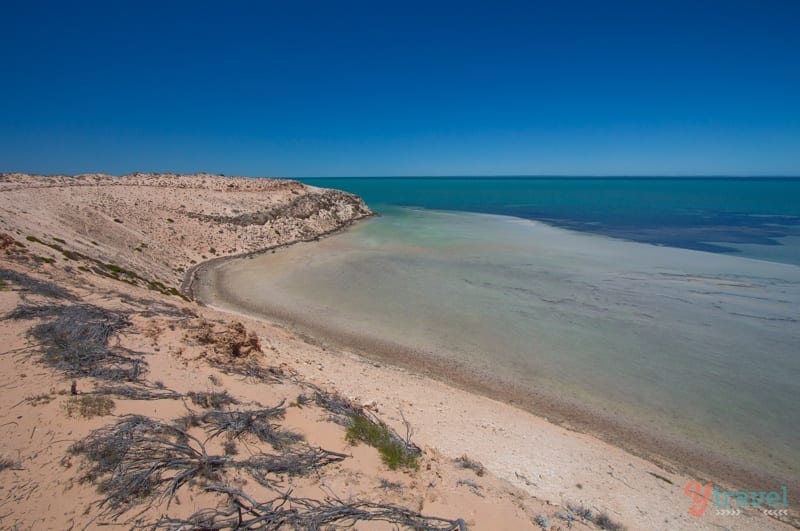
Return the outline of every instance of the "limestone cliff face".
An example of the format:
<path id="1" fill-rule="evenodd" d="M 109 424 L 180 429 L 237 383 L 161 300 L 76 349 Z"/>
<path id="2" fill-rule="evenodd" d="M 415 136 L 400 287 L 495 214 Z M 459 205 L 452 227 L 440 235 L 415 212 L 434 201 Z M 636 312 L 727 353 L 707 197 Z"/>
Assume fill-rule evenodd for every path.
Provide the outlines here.
<path id="1" fill-rule="evenodd" d="M 75 266 L 119 276 L 124 280 L 139 282 L 143 279 L 176 288 L 193 265 L 213 258 L 247 253 L 274 246 L 310 239 L 343 227 L 372 213 L 359 197 L 345 192 L 308 186 L 295 181 L 280 179 L 228 177 L 211 175 L 135 174 L 118 177 L 99 174 L 72 176 L 37 176 L 21 174 L 0 174 L 0 231 L 9 233 L 47 260 L 72 260 Z"/>

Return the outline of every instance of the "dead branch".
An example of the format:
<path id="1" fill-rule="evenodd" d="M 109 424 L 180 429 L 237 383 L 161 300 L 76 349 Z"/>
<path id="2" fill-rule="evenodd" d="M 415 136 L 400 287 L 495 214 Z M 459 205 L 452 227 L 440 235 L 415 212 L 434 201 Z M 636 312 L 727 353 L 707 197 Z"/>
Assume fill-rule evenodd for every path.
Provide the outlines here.
<path id="1" fill-rule="evenodd" d="M 277 449 L 283 449 L 301 440 L 302 436 L 288 431 L 280 430 L 278 424 L 270 421 L 277 419 L 282 419 L 285 414 L 284 400 L 274 407 L 254 410 L 238 410 L 232 411 L 214 410 L 199 415 L 195 414 L 181 419 L 186 425 L 205 426 L 209 440 L 222 434 L 226 434 L 229 439 L 238 439 L 247 434 L 253 435 L 261 441 L 269 444 Z"/>
<path id="2" fill-rule="evenodd" d="M 8 469 L 15 470 L 22 470 L 19 462 L 6 457 L 0 457 L 0 472 Z"/>
<path id="3" fill-rule="evenodd" d="M 38 343 L 42 353 L 41 361 L 71 377 L 89 376 L 114 381 L 136 381 L 146 371 L 147 365 L 139 354 L 119 346 L 109 347 L 109 340 L 118 331 L 131 325 L 126 314 L 87 304 L 76 304 L 67 306 L 50 304 L 25 304 L 19 306 L 9 314 L 8 319 L 38 319 L 42 321 L 28 331 L 28 335 Z"/>
<path id="4" fill-rule="evenodd" d="M 218 409 L 226 405 L 235 405 L 240 403 L 226 391 L 216 392 L 196 392 L 192 391 L 187 394 L 188 398 L 196 405 L 208 409 Z"/>
<path id="5" fill-rule="evenodd" d="M 177 391 L 155 387 L 145 384 L 126 384 L 124 385 L 112 385 L 97 387 L 92 393 L 97 394 L 112 395 L 131 400 L 149 400 L 172 399 L 179 399 L 185 396 Z"/>
<path id="6" fill-rule="evenodd" d="M 243 461 L 234 462 L 233 466 L 248 473 L 255 481 L 264 486 L 275 486 L 277 475 L 284 474 L 292 476 L 303 476 L 312 471 L 317 470 L 326 466 L 346 459 L 348 455 L 330 451 L 315 447 L 303 445 L 303 447 L 291 449 L 279 454 L 257 454 Z"/>
<path id="7" fill-rule="evenodd" d="M 360 521 L 382 521 L 407 529 L 427 531 L 466 531 L 466 523 L 461 519 L 452 520 L 444 518 L 424 515 L 400 506 L 359 501 L 347 502 L 334 497 L 319 500 L 291 497 L 291 491 L 261 504 L 241 490 L 221 485 L 208 485 L 205 490 L 227 494 L 230 501 L 227 507 L 202 510 L 185 519 L 163 519 L 153 524 L 152 529 L 185 530 L 220 530 L 224 529 L 255 530 L 295 529 L 310 530 L 351 527 Z"/>
<path id="8" fill-rule="evenodd" d="M 184 485 L 194 481 L 221 481 L 226 470 L 241 470 L 263 485 L 270 486 L 277 482 L 279 474 L 302 475 L 347 458 L 345 455 L 306 445 L 287 449 L 276 455 L 260 453 L 243 460 L 236 460 L 226 455 L 208 455 L 204 442 L 176 424 L 168 424 L 145 417 L 133 415 L 124 417 L 115 424 L 97 430 L 71 447 L 69 452 L 74 455 L 83 455 L 87 461 L 87 468 L 82 481 L 101 481 L 100 486 L 105 496 L 98 504 L 117 516 L 137 504 L 144 503 L 148 506 L 157 500 L 166 500 L 168 507 L 176 492 Z"/>
<path id="9" fill-rule="evenodd" d="M 220 370 L 225 374 L 241 376 L 248 381 L 262 383 L 282 383 L 284 375 L 279 368 L 271 367 L 265 367 L 256 362 L 251 361 L 247 362 L 224 362 L 209 360 L 210 365 Z"/>
<path id="10" fill-rule="evenodd" d="M 70 453 L 84 455 L 91 464 L 83 479 L 93 481 L 105 475 L 110 474 L 101 484 L 101 490 L 106 494 L 99 504 L 120 514 L 135 504 L 146 500 L 167 499 L 167 506 L 181 486 L 194 479 L 218 480 L 220 472 L 230 461 L 228 457 L 208 455 L 202 442 L 182 429 L 140 416 L 128 416 L 111 426 L 97 430 L 70 448 Z"/>

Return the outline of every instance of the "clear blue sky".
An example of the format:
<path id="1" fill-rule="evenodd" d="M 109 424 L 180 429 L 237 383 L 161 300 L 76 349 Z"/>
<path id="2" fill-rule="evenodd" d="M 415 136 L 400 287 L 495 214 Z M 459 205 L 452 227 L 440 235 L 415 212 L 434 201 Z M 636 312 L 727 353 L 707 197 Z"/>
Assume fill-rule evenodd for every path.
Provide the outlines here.
<path id="1" fill-rule="evenodd" d="M 45 2 L 4 0 L 0 6 L 0 170 L 47 173 L 167 171 L 286 176 L 536 174 L 591 175 L 800 175 L 800 0 L 667 1 L 559 0 L 506 2 L 368 1 L 192 2 L 162 1 Z"/>

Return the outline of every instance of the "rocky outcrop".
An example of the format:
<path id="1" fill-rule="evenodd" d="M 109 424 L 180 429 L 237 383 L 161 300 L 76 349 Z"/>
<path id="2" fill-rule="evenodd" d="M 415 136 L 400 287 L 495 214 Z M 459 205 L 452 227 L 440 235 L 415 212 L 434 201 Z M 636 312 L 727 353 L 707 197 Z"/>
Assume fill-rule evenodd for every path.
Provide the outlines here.
<path id="1" fill-rule="evenodd" d="M 353 212 L 359 212 L 363 207 L 363 202 L 355 195 L 336 190 L 324 190 L 323 193 L 311 193 L 298 196 L 292 199 L 289 203 L 278 205 L 262 211 L 244 213 L 234 216 L 209 215 L 192 213 L 188 215 L 206 221 L 223 224 L 230 224 L 239 226 L 258 225 L 264 225 L 279 219 L 288 219 L 307 220 L 324 213 L 334 216 L 338 222 L 343 223 L 350 221 Z"/>

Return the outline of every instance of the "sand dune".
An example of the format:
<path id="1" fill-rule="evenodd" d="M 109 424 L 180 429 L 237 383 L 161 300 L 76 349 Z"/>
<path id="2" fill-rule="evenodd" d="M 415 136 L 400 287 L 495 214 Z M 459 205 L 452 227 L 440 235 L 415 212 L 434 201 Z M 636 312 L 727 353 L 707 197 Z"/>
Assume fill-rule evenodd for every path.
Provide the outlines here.
<path id="1" fill-rule="evenodd" d="M 343 192 L 313 188 L 294 181 L 274 179 L 249 179 L 202 175 L 137 174 L 118 177 L 103 175 L 84 175 L 72 177 L 40 177 L 18 174 L 2 174 L 0 178 L 0 228 L 18 238 L 34 237 L 135 272 L 143 277 L 170 287 L 179 286 L 190 266 L 215 257 L 239 254 L 315 237 L 372 213 L 359 198 Z M 61 252 L 52 256 L 62 259 Z M 54 241 L 53 236 L 65 242 Z"/>

